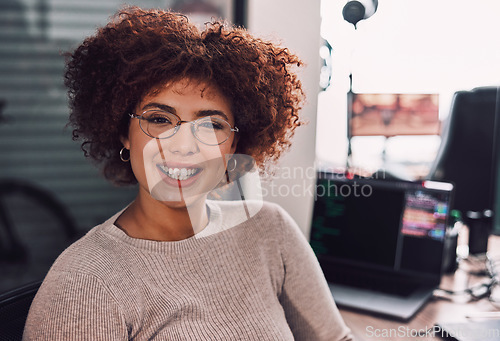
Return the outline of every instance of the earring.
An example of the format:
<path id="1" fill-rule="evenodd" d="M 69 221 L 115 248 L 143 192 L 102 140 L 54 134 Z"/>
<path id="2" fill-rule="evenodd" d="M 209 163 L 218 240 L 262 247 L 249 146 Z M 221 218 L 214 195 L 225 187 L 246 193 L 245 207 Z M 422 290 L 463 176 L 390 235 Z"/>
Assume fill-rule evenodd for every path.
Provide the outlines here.
<path id="1" fill-rule="evenodd" d="M 120 150 L 119 155 L 122 162 L 126 162 L 130 161 L 130 154 L 129 150 L 124 147 Z M 129 153 L 128 159 L 124 158 L 123 154 L 124 150 L 127 150 Z"/>
<path id="2" fill-rule="evenodd" d="M 237 160 L 235 158 L 231 158 L 228 162 L 228 169 L 226 170 L 230 171 L 234 171 L 236 169 L 237 165 Z M 234 163 L 233 168 L 232 166 L 230 170 L 229 168 L 229 163 L 232 161 L 234 161 Z"/>

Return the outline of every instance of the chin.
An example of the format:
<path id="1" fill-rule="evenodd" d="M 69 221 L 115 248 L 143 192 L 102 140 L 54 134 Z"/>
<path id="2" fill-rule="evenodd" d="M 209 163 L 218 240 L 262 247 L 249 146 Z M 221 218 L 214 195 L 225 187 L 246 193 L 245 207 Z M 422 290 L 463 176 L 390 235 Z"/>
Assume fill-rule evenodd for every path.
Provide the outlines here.
<path id="1" fill-rule="evenodd" d="M 170 208 L 175 209 L 188 209 L 195 206 L 200 203 L 204 205 L 205 202 L 207 198 L 207 194 L 200 194 L 196 196 L 192 196 L 177 200 L 160 200 L 156 198 L 155 199 L 159 201 L 164 205 Z"/>

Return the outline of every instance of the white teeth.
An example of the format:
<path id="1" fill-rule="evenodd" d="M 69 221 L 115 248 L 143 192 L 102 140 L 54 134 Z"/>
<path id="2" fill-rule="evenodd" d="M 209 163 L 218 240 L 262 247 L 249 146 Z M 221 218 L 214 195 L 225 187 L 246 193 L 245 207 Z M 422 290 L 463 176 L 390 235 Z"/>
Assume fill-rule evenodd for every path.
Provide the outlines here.
<path id="1" fill-rule="evenodd" d="M 160 169 L 167 175 L 171 178 L 177 180 L 185 180 L 197 173 L 197 169 L 193 168 L 169 168 L 163 165 L 159 165 Z"/>

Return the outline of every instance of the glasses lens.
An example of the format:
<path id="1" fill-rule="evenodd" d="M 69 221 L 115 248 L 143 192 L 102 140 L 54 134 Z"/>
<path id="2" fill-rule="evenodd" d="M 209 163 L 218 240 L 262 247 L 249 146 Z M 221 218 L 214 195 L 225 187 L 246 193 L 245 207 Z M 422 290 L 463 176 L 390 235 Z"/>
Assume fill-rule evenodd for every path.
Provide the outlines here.
<path id="1" fill-rule="evenodd" d="M 226 121 L 222 119 L 215 117 L 210 116 L 205 118 L 200 119 L 195 122 L 194 133 L 199 140 L 203 143 L 210 145 L 218 145 L 226 141 L 229 137 L 231 133 L 231 128 L 230 124 Z"/>
<path id="2" fill-rule="evenodd" d="M 143 113 L 142 118 L 140 122 L 141 129 L 148 135 L 155 138 L 166 138 L 170 137 L 175 134 L 175 128 L 178 122 L 178 118 L 174 115 L 170 113 L 164 111 L 158 110 L 151 110 Z"/>

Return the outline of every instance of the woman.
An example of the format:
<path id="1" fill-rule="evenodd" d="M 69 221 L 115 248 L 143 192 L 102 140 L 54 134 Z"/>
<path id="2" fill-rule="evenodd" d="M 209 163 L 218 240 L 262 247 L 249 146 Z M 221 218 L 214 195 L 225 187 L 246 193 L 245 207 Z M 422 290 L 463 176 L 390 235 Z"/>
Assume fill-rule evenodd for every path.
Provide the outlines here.
<path id="1" fill-rule="evenodd" d="M 300 65 L 299 59 L 287 50 L 252 37 L 246 31 L 214 22 L 201 32 L 183 16 L 168 12 L 131 7 L 124 10 L 94 36 L 86 39 L 69 58 L 65 80 L 69 89 L 71 116 L 75 138 L 82 138 L 85 154 L 101 163 L 106 177 L 117 184 L 138 184 L 138 195 L 131 204 L 68 248 L 52 266 L 31 307 L 24 333 L 25 340 L 348 340 L 350 335 L 335 305 L 311 248 L 290 216 L 276 205 L 245 201 L 243 216 L 237 202 L 206 200 L 210 191 L 222 184 L 237 182 L 243 171 L 251 168 L 250 158 L 262 170 L 288 147 L 293 131 L 300 123 L 297 113 L 303 97 L 300 83 L 291 68 Z"/>

